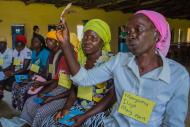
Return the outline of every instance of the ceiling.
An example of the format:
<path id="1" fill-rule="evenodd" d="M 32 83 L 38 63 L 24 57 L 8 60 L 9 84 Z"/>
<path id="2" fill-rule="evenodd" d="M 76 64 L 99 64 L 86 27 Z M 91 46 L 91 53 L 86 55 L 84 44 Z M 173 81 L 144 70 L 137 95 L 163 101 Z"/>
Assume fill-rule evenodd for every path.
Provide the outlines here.
<path id="1" fill-rule="evenodd" d="M 124 13 L 129 13 L 134 12 L 141 9 L 149 9 L 157 11 L 161 13 L 170 18 L 190 19 L 190 0 L 20 0 L 26 3 L 24 4 L 39 3 L 46 3 L 53 4 L 57 7 L 65 6 L 67 3 L 71 2 L 74 4 L 72 5 L 80 6 L 85 9 L 97 8 L 101 8 L 105 10 L 106 11 L 111 11 L 118 10 L 123 12 Z"/>

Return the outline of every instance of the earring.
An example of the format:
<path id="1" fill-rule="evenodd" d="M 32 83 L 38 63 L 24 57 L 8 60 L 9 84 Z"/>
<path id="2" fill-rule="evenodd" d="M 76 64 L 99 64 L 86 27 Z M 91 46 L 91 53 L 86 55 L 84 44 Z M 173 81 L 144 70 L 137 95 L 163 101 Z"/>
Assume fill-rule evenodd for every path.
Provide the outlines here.
<path id="1" fill-rule="evenodd" d="M 159 40 L 159 38 L 157 36 L 157 32 L 153 32 L 155 33 L 153 35 L 157 43 Z"/>
<path id="2" fill-rule="evenodd" d="M 156 38 L 157 34 L 155 31 L 153 36 Z"/>

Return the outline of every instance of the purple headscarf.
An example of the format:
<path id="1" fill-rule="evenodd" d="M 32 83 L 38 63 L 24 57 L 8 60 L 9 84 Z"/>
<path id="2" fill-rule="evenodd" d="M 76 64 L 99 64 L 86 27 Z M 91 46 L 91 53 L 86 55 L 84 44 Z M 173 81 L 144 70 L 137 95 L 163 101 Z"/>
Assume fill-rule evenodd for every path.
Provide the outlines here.
<path id="1" fill-rule="evenodd" d="M 170 31 L 169 23 L 168 23 L 163 15 L 157 12 L 148 10 L 139 10 L 141 11 L 137 11 L 135 14 L 135 15 L 138 14 L 142 14 L 149 18 L 154 25 L 156 29 L 157 29 L 160 34 L 160 36 L 159 40 L 156 45 L 156 46 L 163 55 L 166 56 L 168 52 L 170 45 L 171 34 Z"/>

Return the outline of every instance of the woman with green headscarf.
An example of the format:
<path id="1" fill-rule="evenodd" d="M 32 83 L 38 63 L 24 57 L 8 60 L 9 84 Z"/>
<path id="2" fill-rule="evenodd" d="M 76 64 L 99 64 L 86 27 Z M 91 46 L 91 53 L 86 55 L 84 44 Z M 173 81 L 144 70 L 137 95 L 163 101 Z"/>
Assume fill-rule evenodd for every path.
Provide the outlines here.
<path id="1" fill-rule="evenodd" d="M 70 126 L 76 127 L 80 126 L 87 127 L 99 127 L 104 125 L 102 119 L 108 116 L 110 112 L 110 109 L 115 102 L 116 101 L 115 96 L 113 84 L 113 80 L 111 78 L 110 80 L 103 82 L 92 87 L 75 87 L 73 86 L 68 99 L 62 110 L 52 116 L 48 117 L 43 123 L 43 127 L 64 127 L 65 125 Z M 85 67 L 86 69 L 90 69 L 94 67 L 97 67 L 109 60 L 110 56 L 109 56 L 108 52 L 110 52 L 110 45 L 109 43 L 111 39 L 111 35 L 109 27 L 105 22 L 99 19 L 92 19 L 85 25 L 84 30 L 84 35 L 82 41 L 81 47 L 78 53 L 78 59 L 81 65 Z M 68 122 L 67 117 L 69 120 Z"/>

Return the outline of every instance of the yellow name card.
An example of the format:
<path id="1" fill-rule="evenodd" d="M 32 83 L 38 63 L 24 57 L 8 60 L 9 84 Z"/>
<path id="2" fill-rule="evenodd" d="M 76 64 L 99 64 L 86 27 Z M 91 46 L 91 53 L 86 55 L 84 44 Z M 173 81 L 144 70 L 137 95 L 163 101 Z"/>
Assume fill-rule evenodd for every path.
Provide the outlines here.
<path id="1" fill-rule="evenodd" d="M 17 65 L 15 66 L 21 65 L 21 63 L 20 59 L 16 58 L 14 58 L 13 65 Z"/>
<path id="2" fill-rule="evenodd" d="M 30 70 L 36 73 L 38 73 L 40 68 L 38 65 L 32 64 Z"/>
<path id="3" fill-rule="evenodd" d="M 104 81 L 103 83 L 97 84 L 96 87 L 100 89 L 101 89 L 105 88 L 106 84 Z"/>
<path id="4" fill-rule="evenodd" d="M 155 102 L 152 101 L 142 97 L 136 95 L 128 92 L 124 92 L 120 105 L 119 110 L 118 108 L 118 112 L 122 114 L 132 118 L 136 120 L 146 124 L 149 120 L 154 106 L 155 106 Z"/>
<path id="5" fill-rule="evenodd" d="M 97 97 L 93 97 L 93 101 L 98 102 L 103 98 Z"/>
<path id="6" fill-rule="evenodd" d="M 63 73 L 60 73 L 59 78 L 58 84 L 61 86 L 66 88 L 69 89 L 71 88 L 71 83 L 72 83 L 69 77 L 70 76 Z"/>
<path id="7" fill-rule="evenodd" d="M 96 89 L 96 93 L 99 94 L 105 93 L 103 92 L 106 90 L 103 89 Z"/>
<path id="8" fill-rule="evenodd" d="M 80 98 L 87 100 L 92 101 L 93 93 L 93 87 L 91 86 L 87 87 L 78 87 L 77 97 Z"/>
<path id="9" fill-rule="evenodd" d="M 0 58 L 0 65 L 3 65 L 4 63 L 4 62 L 3 58 Z"/>
<path id="10" fill-rule="evenodd" d="M 48 69 L 49 73 L 53 73 L 53 64 L 49 64 Z"/>

